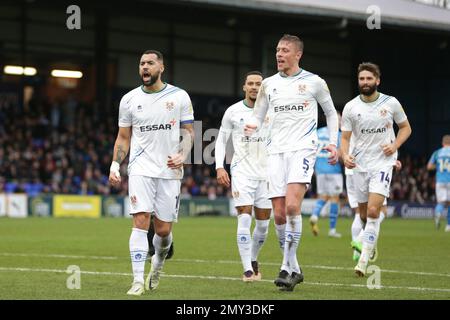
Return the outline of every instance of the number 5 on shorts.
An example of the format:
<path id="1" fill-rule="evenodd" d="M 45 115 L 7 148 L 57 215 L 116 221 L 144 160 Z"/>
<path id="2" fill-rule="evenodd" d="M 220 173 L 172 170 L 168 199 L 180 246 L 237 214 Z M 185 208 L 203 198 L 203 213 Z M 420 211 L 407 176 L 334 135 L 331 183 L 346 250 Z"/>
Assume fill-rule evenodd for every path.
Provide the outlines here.
<path id="1" fill-rule="evenodd" d="M 303 169 L 305 173 L 306 174 L 309 169 L 309 163 L 308 159 L 304 158 L 303 163 Z"/>

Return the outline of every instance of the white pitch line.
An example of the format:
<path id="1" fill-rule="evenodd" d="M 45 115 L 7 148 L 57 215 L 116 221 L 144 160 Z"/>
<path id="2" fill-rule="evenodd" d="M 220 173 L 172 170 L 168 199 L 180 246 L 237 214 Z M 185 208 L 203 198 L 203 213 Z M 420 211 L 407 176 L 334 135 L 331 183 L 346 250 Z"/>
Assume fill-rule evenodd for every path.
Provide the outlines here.
<path id="1" fill-rule="evenodd" d="M 54 254 L 45 254 L 23 253 L 1 253 L 0 251 L 0 256 L 38 257 L 58 258 L 66 259 L 85 259 L 108 260 L 115 260 L 124 258 L 129 260 L 129 257 L 103 256 L 70 255 Z M 236 260 L 213 260 L 191 259 L 181 259 L 175 258 L 171 261 L 177 262 L 198 263 L 205 263 L 212 264 L 210 263 L 227 264 L 241 264 L 241 262 Z M 450 277 L 450 274 L 436 273 L 429 272 L 411 271 L 401 270 L 381 269 L 382 272 L 391 273 L 407 274 L 429 276 Z M 305 268 L 319 269 L 332 270 L 353 271 L 353 268 L 346 267 L 332 266 L 310 265 L 301 265 Z M 280 263 L 270 262 L 261 262 L 261 265 L 280 266 Z"/>
<path id="2" fill-rule="evenodd" d="M 66 259 L 64 258 L 73 259 L 87 259 L 106 260 L 114 260 L 118 259 L 118 257 L 108 256 L 95 256 L 77 255 L 73 255 L 51 254 L 46 254 L 24 253 L 0 253 L 0 256 L 8 256 L 29 257 L 40 257 L 57 258 L 61 258 Z"/>
<path id="3" fill-rule="evenodd" d="M 217 276 L 187 275 L 169 275 L 164 273 L 160 276 L 170 278 L 184 278 L 191 279 L 214 280 L 239 281 L 243 280 L 240 278 Z M 67 273 L 67 270 L 59 269 L 38 269 L 18 267 L 0 267 L 0 271 L 9 272 L 36 272 L 59 273 Z M 406 290 L 423 291 L 446 292 L 450 292 L 450 289 L 446 288 L 438 288 L 416 287 L 388 286 L 380 286 L 380 289 L 397 289 Z M 302 284 L 305 285 L 322 286 L 343 287 L 368 288 L 367 286 L 362 284 L 326 283 L 328 282 L 309 282 L 307 281 Z M 94 275 L 119 276 L 125 276 L 132 277 L 131 273 L 108 272 L 88 271 L 80 271 L 81 274 Z M 271 283 L 274 281 L 265 279 L 260 281 L 265 282 Z"/>
<path id="4" fill-rule="evenodd" d="M 0 271 L 4 271 L 6 272 L 10 271 L 29 272 L 37 272 L 58 273 L 65 273 L 72 274 L 75 272 L 62 269 L 51 269 L 41 268 L 37 269 L 21 267 L 0 267 Z M 132 274 L 130 273 L 107 272 L 89 271 L 81 271 L 80 269 L 80 274 L 97 275 L 103 275 L 124 276 L 132 276 Z"/>
<path id="5" fill-rule="evenodd" d="M 225 260 L 212 260 L 190 259 L 179 259 L 177 258 L 172 260 L 175 261 L 193 263 L 207 263 L 212 264 L 210 263 L 227 264 L 241 264 L 241 261 Z M 416 275 L 437 276 L 446 277 L 450 277 L 450 274 L 435 273 L 427 272 L 422 272 L 410 271 L 398 270 L 382 269 L 379 271 L 390 273 L 412 274 Z M 310 265 L 301 265 L 301 267 L 308 268 L 318 269 L 337 270 L 350 271 L 354 271 L 354 268 L 344 267 L 332 266 Z M 261 265 L 280 266 L 280 263 L 268 262 L 260 262 Z"/>

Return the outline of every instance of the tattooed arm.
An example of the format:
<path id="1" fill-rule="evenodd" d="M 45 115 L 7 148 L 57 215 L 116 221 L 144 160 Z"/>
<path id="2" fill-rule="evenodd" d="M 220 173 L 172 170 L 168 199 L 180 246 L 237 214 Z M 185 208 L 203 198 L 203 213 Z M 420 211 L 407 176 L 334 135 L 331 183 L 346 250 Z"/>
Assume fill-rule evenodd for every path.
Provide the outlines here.
<path id="1" fill-rule="evenodd" d="M 131 135 L 131 127 L 119 127 L 119 131 L 115 143 L 114 148 L 113 161 L 111 165 L 109 179 L 110 183 L 114 186 L 119 186 L 121 182 L 120 171 L 120 165 L 125 158 L 129 150 Z"/>

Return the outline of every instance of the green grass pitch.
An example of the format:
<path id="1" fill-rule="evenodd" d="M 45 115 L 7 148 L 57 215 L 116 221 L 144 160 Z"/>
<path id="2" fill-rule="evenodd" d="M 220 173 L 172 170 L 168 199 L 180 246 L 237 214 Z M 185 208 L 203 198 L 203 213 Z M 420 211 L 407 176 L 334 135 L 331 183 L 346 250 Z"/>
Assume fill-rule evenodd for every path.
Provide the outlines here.
<path id="1" fill-rule="evenodd" d="M 138 298 L 125 295 L 132 281 L 128 244 L 131 228 L 131 220 L 122 218 L 80 219 L 34 218 L 20 219 L 0 218 L 0 299 L 164 299 L 171 300 L 204 299 L 246 300 L 275 299 L 450 299 L 450 233 L 435 230 L 432 220 L 414 220 L 388 219 L 383 222 L 378 246 L 380 254 L 375 264 L 381 268 L 381 289 L 367 289 L 367 278 L 357 278 L 352 270 L 355 264 L 351 259 L 350 236 L 350 219 L 341 218 L 338 222 L 338 229 L 344 236 L 340 239 L 327 238 L 328 219 L 321 219 L 319 223 L 321 234 L 314 238 L 309 230 L 308 217 L 303 217 L 303 234 L 297 255 L 305 276 L 305 282 L 297 286 L 293 292 L 281 292 L 272 283 L 278 272 L 282 257 L 276 238 L 272 220 L 268 238 L 259 256 L 263 278 L 262 282 L 246 283 L 241 282 L 242 269 L 236 243 L 236 217 L 181 217 L 174 228 L 175 256 L 166 262 L 159 288 Z M 65 272 L 70 265 L 77 265 L 81 271 L 81 288 L 71 290 L 65 285 L 70 274 Z M 150 270 L 147 263 L 146 273 Z"/>

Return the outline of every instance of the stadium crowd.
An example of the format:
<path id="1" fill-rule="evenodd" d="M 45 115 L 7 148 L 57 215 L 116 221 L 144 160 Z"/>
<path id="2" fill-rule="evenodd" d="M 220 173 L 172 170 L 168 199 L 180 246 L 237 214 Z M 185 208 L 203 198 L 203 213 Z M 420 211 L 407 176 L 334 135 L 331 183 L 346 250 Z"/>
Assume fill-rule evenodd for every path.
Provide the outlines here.
<path id="1" fill-rule="evenodd" d="M 32 196 L 42 193 L 75 194 L 99 194 L 104 195 L 115 194 L 124 195 L 128 194 L 126 172 L 128 161 L 124 161 L 121 167 L 122 177 L 122 188 L 114 189 L 107 183 L 113 147 L 117 132 L 117 113 L 104 114 L 93 106 L 79 102 L 72 98 L 54 103 L 43 101 L 31 100 L 28 108 L 21 108 L 17 100 L 11 96 L 0 96 L 0 192 L 24 192 Z M 427 156 L 418 158 L 402 154 L 400 158 L 403 164 L 402 171 L 394 173 L 391 190 L 392 199 L 418 202 L 435 201 L 434 184 L 434 174 L 426 170 Z M 214 165 L 185 165 L 185 175 L 181 189 L 181 198 L 204 196 L 212 200 L 218 197 L 230 197 L 231 191 L 216 183 Z M 210 119 L 208 124 L 203 123 L 203 131 L 209 127 L 218 127 L 217 123 Z M 308 197 L 316 197 L 314 185 L 307 194 Z"/>

